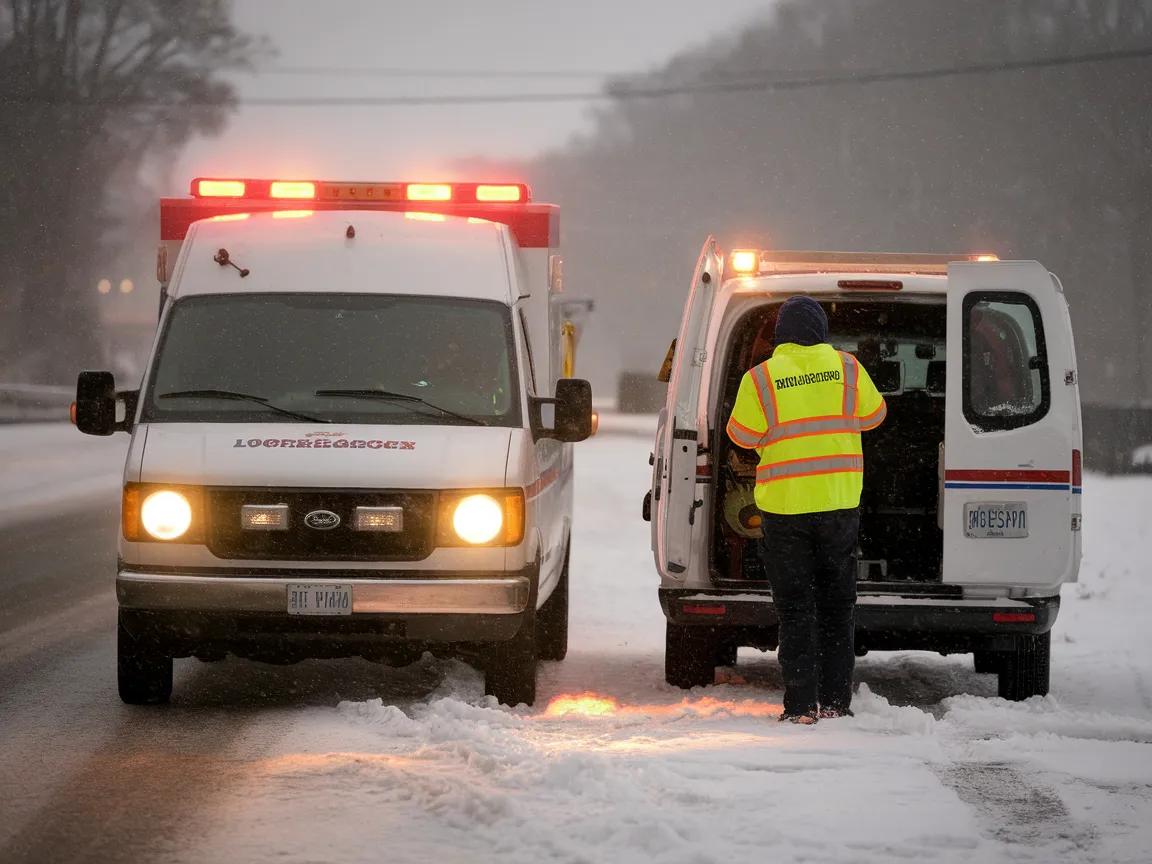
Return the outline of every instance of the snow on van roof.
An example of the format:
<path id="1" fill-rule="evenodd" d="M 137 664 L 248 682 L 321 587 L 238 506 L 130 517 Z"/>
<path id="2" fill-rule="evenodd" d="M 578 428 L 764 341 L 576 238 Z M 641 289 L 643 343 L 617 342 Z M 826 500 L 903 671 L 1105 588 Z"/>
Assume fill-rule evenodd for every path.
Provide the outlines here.
<path id="1" fill-rule="evenodd" d="M 201 220 L 191 225 L 182 253 L 183 265 L 176 270 L 169 296 L 222 293 L 321 292 L 395 293 L 467 297 L 513 303 L 517 294 L 508 265 L 508 227 L 488 220 L 433 213 L 368 210 L 350 211 L 301 209 L 293 211 L 234 213 Z"/>

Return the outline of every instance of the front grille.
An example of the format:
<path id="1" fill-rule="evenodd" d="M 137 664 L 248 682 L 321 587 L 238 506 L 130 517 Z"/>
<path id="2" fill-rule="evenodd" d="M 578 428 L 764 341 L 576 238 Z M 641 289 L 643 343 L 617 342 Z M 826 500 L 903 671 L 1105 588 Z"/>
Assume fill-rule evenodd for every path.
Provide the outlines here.
<path id="1" fill-rule="evenodd" d="M 420 491 L 228 489 L 208 489 L 207 528 L 208 548 L 217 558 L 239 560 L 380 561 L 416 561 L 426 558 L 432 551 L 434 542 L 436 493 Z M 403 530 L 396 533 L 352 531 L 353 513 L 356 507 L 398 507 L 403 509 Z M 245 505 L 279 505 L 288 505 L 288 529 L 283 531 L 246 530 L 241 526 L 241 508 Z M 305 525 L 305 515 L 318 510 L 332 511 L 340 516 L 340 524 L 332 530 L 316 530 Z"/>

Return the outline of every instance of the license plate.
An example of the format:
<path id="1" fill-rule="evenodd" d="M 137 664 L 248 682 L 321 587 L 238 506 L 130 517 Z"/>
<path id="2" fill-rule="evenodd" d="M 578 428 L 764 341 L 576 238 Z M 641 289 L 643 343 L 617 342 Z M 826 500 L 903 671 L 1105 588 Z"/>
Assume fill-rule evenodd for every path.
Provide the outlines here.
<path id="1" fill-rule="evenodd" d="M 964 512 L 964 532 L 967 537 L 983 539 L 1018 538 L 1025 538 L 1029 536 L 1028 531 L 1027 504 L 1023 502 L 979 502 L 966 504 Z"/>
<path id="2" fill-rule="evenodd" d="M 291 583 L 286 586 L 287 612 L 291 615 L 350 615 L 352 611 L 352 585 L 327 584 Z"/>

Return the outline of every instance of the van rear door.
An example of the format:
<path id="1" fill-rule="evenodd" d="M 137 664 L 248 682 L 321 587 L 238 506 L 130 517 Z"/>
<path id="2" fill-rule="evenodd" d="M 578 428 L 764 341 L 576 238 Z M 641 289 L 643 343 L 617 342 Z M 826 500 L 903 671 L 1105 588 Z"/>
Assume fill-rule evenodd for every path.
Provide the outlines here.
<path id="1" fill-rule="evenodd" d="M 1054 278 L 1037 262 L 953 262 L 948 269 L 948 297 L 944 503 L 944 582 L 963 585 L 1056 587 L 1074 576 L 1076 564 L 1072 527 L 1073 512 L 1078 513 L 1080 426 L 1074 355 L 1065 302 Z"/>
<path id="2" fill-rule="evenodd" d="M 706 356 L 706 340 L 715 292 L 719 287 L 722 260 L 713 238 L 709 237 L 702 250 L 692 281 L 675 349 L 659 450 L 660 456 L 653 499 L 653 517 L 656 533 L 656 556 L 658 569 L 662 576 L 679 580 L 689 567 L 692 547 L 693 526 L 697 519 L 696 488 L 699 399 Z"/>

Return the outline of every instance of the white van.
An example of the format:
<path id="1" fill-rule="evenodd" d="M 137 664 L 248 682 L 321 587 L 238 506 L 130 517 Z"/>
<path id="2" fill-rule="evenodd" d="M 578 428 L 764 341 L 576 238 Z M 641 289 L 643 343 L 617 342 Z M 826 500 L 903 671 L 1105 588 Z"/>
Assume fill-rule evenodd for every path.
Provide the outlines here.
<path id="1" fill-rule="evenodd" d="M 534 703 L 537 658 L 560 660 L 566 652 L 573 457 L 571 444 L 592 434 L 591 392 L 587 381 L 560 377 L 566 361 L 559 307 L 561 289 L 557 207 L 531 203 L 525 185 L 364 183 L 198 179 L 190 197 L 161 200 L 161 320 L 141 389 L 118 393 L 110 372 L 81 373 L 74 420 L 85 434 L 129 433 L 117 580 L 119 693 L 126 703 L 164 703 L 172 689 L 173 657 L 223 658 L 227 653 L 269 662 L 358 655 L 397 666 L 428 651 L 479 657 L 486 671 L 486 691 L 505 704 Z"/>
<path id="2" fill-rule="evenodd" d="M 888 403 L 887 420 L 863 438 L 865 465 L 858 554 L 857 651 L 917 649 L 974 654 L 977 671 L 999 673 L 999 694 L 1013 701 L 1048 692 L 1050 632 L 1058 612 L 1062 584 L 1076 581 L 1081 555 L 1081 422 L 1075 354 L 1067 304 L 1059 280 L 1038 263 L 981 256 L 858 254 L 739 250 L 724 258 L 710 237 L 694 275 L 678 338 L 665 365 L 670 388 L 656 438 L 652 487 L 643 503 L 661 582 L 659 597 L 667 619 L 666 680 L 686 688 L 712 683 L 715 667 L 734 663 L 737 647 L 777 648 L 776 613 L 756 550 L 760 516 L 753 499 L 754 470 L 749 474 L 724 432 L 743 373 L 770 356 L 777 308 L 790 295 L 816 297 L 828 314 L 831 343 L 861 360 Z"/>

